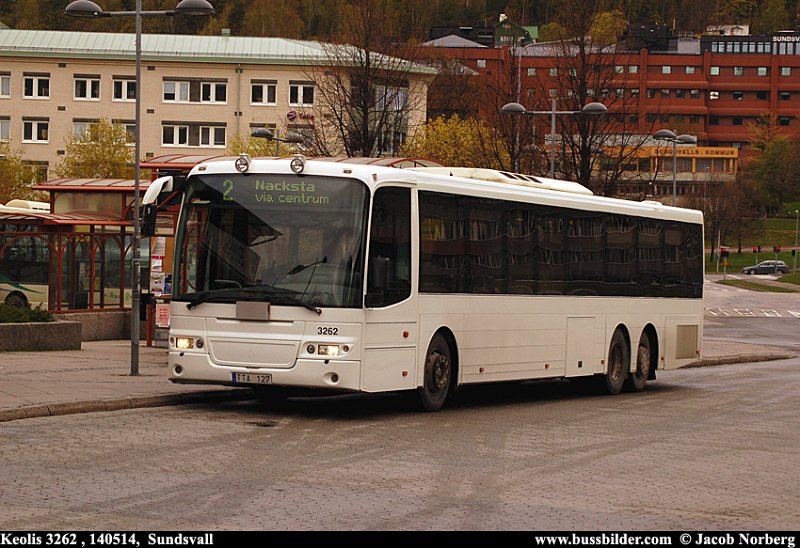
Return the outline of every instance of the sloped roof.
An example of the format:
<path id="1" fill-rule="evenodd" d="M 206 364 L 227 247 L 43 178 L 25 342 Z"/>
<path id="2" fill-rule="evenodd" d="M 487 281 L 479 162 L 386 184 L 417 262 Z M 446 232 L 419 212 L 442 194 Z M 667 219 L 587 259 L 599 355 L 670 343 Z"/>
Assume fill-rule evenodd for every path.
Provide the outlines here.
<path id="1" fill-rule="evenodd" d="M 331 55 L 326 49 L 332 46 L 321 42 L 280 38 L 142 34 L 142 60 L 196 62 L 269 64 L 301 64 L 330 63 Z M 135 54 L 135 33 L 72 32 L 66 31 L 0 29 L 0 55 L 52 57 L 56 58 L 121 59 L 130 60 Z M 429 73 L 431 68 L 413 65 L 412 72 Z M 394 67 L 398 67 L 395 59 L 386 63 Z"/>
<path id="2" fill-rule="evenodd" d="M 112 191 L 133 192 L 135 185 L 135 179 L 102 179 L 80 178 L 62 178 L 50 180 L 36 185 L 32 189 L 47 191 Z M 140 189 L 145 190 L 150 186 L 150 180 L 140 180 Z"/>
<path id="3" fill-rule="evenodd" d="M 450 35 L 432 40 L 421 44 L 422 47 L 434 47 L 457 48 L 487 48 L 487 46 L 478 43 L 456 35 Z"/>

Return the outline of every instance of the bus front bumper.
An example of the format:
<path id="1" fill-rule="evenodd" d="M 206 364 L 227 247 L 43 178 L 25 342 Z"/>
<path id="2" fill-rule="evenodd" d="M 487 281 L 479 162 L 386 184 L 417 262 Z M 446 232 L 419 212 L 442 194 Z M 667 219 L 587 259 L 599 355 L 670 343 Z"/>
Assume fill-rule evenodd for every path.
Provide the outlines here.
<path id="1" fill-rule="evenodd" d="M 259 368 L 218 365 L 211 360 L 209 354 L 171 351 L 169 355 L 170 380 L 175 383 L 188 384 L 216 384 L 245 387 L 269 384 L 279 386 L 294 386 L 324 388 L 348 391 L 360 391 L 360 361 L 298 359 L 292 368 Z M 268 382 L 248 383 L 234 381 L 234 373 L 249 374 L 252 381 L 265 381 L 268 376 Z"/>

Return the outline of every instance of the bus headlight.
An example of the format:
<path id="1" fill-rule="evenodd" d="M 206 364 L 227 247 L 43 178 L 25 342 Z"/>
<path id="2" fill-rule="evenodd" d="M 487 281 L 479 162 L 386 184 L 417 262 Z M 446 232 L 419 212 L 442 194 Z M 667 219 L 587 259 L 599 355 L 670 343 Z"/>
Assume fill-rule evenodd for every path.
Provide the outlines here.
<path id="1" fill-rule="evenodd" d="M 319 344 L 318 347 L 318 353 L 320 356 L 335 357 L 339 356 L 340 352 L 340 348 L 339 345 L 327 345 Z"/>
<path id="2" fill-rule="evenodd" d="M 190 349 L 194 348 L 194 342 L 193 338 L 185 337 L 175 337 L 175 347 L 178 349 Z"/>

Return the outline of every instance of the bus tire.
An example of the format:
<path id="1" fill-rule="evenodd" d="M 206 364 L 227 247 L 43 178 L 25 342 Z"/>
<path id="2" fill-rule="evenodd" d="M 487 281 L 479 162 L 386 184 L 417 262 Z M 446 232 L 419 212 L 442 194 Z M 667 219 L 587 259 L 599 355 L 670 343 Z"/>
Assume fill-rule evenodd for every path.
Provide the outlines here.
<path id="1" fill-rule="evenodd" d="M 6 305 L 21 307 L 28 307 L 28 303 L 27 299 L 23 293 L 17 291 L 13 291 L 8 295 L 4 301 Z"/>
<path id="2" fill-rule="evenodd" d="M 450 347 L 446 339 L 441 333 L 437 333 L 431 340 L 426 354 L 423 385 L 418 388 L 419 401 L 423 409 L 431 412 L 440 410 L 449 396 L 453 382 L 453 365 Z"/>
<path id="3" fill-rule="evenodd" d="M 645 332 L 643 332 L 639 341 L 636 359 L 636 370 L 630 373 L 625 383 L 625 390 L 632 392 L 638 392 L 644 390 L 647 380 L 651 373 L 652 364 L 652 347 L 649 335 Z"/>
<path id="4" fill-rule="evenodd" d="M 605 391 L 610 395 L 618 394 L 622 389 L 625 383 L 630 367 L 630 353 L 625 335 L 618 328 L 613 334 L 609 348 L 607 370 L 604 379 Z"/>

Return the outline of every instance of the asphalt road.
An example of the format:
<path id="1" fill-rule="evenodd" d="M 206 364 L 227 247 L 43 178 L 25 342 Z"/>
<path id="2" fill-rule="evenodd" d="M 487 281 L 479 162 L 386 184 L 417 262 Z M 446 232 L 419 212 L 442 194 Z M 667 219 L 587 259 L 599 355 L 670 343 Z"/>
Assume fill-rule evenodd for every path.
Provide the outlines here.
<path id="1" fill-rule="evenodd" d="M 467 388 L 453 405 L 436 414 L 415 412 L 399 395 L 291 399 L 281 407 L 246 401 L 39 418 L 0 423 L 0 530 L 215 530 L 688 530 L 800 530 L 800 435 L 800 359 L 697 368 L 665 372 L 641 394 L 591 395 L 563 381 Z M 796 343 L 800 318 L 761 316 L 730 317 L 707 315 L 707 336 Z M 708 304 L 714 309 L 735 306 L 794 308 L 794 301 L 708 288 Z"/>

